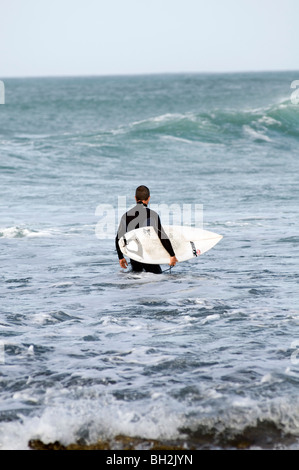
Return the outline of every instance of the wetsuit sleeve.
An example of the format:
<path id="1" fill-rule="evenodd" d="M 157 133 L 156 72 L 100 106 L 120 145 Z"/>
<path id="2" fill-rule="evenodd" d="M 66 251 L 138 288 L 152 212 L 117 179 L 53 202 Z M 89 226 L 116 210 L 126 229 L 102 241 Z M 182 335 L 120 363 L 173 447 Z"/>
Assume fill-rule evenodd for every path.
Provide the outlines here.
<path id="1" fill-rule="evenodd" d="M 119 260 L 124 258 L 124 254 L 121 251 L 119 247 L 119 240 L 126 232 L 126 219 L 124 214 L 121 219 L 117 233 L 115 239 L 115 245 Z"/>
<path id="2" fill-rule="evenodd" d="M 171 257 L 176 256 L 175 255 L 171 242 L 168 237 L 161 224 L 160 218 L 158 215 L 157 220 L 157 228 L 156 228 L 158 236 L 163 246 L 169 254 L 170 256 Z"/>

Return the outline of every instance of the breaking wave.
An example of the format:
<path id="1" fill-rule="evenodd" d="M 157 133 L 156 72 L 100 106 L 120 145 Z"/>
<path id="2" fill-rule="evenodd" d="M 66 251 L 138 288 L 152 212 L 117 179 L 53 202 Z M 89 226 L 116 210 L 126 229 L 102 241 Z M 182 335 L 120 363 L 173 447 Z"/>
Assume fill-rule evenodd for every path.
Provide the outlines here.
<path id="1" fill-rule="evenodd" d="M 119 131 L 137 137 L 143 137 L 156 135 L 162 137 L 173 136 L 186 142 L 199 140 L 198 141 L 214 143 L 221 143 L 233 139 L 250 138 L 255 141 L 264 142 L 270 142 L 278 136 L 286 135 L 298 139 L 299 135 L 299 107 L 292 104 L 288 99 L 268 107 L 253 109 L 214 109 L 208 112 L 169 113 L 151 117 L 147 119 L 136 121 Z"/>

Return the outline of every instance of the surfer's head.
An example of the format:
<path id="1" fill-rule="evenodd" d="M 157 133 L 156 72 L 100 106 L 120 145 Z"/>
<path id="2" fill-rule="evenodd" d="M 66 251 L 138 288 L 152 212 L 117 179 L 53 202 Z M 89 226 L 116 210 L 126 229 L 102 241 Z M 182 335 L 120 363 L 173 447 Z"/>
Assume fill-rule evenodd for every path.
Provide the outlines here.
<path id="1" fill-rule="evenodd" d="M 135 195 L 137 203 L 139 201 L 146 201 L 149 199 L 150 195 L 150 191 L 146 186 L 142 185 L 136 188 L 136 190 Z"/>

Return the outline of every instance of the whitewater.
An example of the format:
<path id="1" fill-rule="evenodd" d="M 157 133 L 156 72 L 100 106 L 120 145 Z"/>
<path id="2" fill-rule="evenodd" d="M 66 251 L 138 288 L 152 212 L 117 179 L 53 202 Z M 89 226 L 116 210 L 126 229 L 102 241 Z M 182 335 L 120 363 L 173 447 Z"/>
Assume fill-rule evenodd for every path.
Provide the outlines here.
<path id="1" fill-rule="evenodd" d="M 299 404 L 298 400 L 299 360 L 298 260 L 299 256 L 298 215 L 298 172 L 299 105 L 293 102 L 291 83 L 298 78 L 298 72 L 236 74 L 189 74 L 105 77 L 5 79 L 5 103 L 0 110 L 0 259 L 0 449 L 30 449 L 32 442 L 90 445 L 100 441 L 110 442 L 112 449 L 120 435 L 149 442 L 153 440 L 198 449 L 250 448 L 299 449 Z M 118 198 L 125 198 L 128 208 L 133 206 L 135 188 L 142 183 L 151 189 L 151 204 L 203 205 L 203 228 L 224 235 L 220 243 L 209 252 L 160 275 L 125 272 L 119 266 L 112 235 L 100 238 L 96 229 L 100 220 L 98 207 L 105 204 L 115 208 L 112 233 L 118 222 Z"/>

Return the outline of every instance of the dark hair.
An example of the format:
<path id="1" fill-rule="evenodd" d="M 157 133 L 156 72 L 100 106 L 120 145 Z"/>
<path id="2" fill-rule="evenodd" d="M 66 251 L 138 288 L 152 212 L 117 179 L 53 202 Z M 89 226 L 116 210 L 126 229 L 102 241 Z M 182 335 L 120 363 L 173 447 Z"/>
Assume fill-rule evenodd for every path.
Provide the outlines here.
<path id="1" fill-rule="evenodd" d="M 145 186 L 141 185 L 142 186 L 137 187 L 135 194 L 137 201 L 144 201 L 148 199 L 150 195 L 150 193 L 149 189 Z"/>

